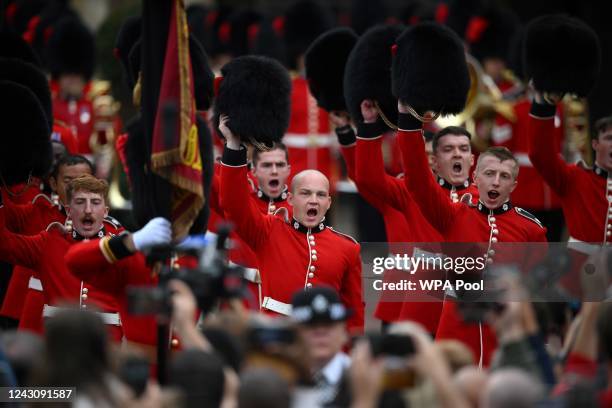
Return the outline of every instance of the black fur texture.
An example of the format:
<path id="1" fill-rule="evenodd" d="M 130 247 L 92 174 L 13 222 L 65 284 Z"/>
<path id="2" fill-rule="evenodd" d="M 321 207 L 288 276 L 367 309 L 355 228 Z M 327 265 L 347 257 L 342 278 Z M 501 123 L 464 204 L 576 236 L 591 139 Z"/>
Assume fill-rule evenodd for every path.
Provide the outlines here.
<path id="1" fill-rule="evenodd" d="M 51 94 L 47 78 L 42 71 L 32 64 L 13 58 L 0 58 L 0 80 L 11 81 L 20 85 L 24 86 L 34 93 L 38 100 L 46 116 L 49 129 L 53 128 L 53 116 L 52 109 Z"/>
<path id="2" fill-rule="evenodd" d="M 571 93 L 581 96 L 585 96 L 590 92 L 599 76 L 601 61 L 601 49 L 597 34 L 587 25 L 578 19 L 562 15 L 547 15 L 534 20 L 527 26 L 525 36 L 524 61 L 527 78 L 532 78 L 536 89 L 543 92 L 566 93 Z"/>
<path id="3" fill-rule="evenodd" d="M 323 34 L 314 41 L 307 51 L 305 57 L 306 76 L 310 90 L 320 107 L 327 111 L 346 111 L 346 104 L 344 100 L 343 81 L 345 67 L 350 53 L 359 38 L 352 29 L 346 27 L 333 29 Z"/>
<path id="4" fill-rule="evenodd" d="M 216 100 L 215 127 L 218 127 L 219 115 L 229 115 L 229 121 L 228 126 L 234 134 L 246 141 L 250 138 L 269 146 L 281 140 L 289 125 L 291 84 L 288 72 L 278 61 L 262 56 L 244 56 L 235 59 L 224 66 L 221 71 L 223 77 Z"/>
<path id="5" fill-rule="evenodd" d="M 50 168 L 52 159 L 52 151 L 50 137 L 50 131 L 47 118 L 39 101 L 34 93 L 24 86 L 3 79 L 0 83 L 0 120 L 3 125 L 3 130 L 0 145 L 0 173 L 4 181 L 9 185 L 26 182 L 30 175 L 40 177 L 45 176 Z"/>
<path id="6" fill-rule="evenodd" d="M 421 114 L 430 111 L 439 112 L 444 115 L 460 113 L 465 108 L 466 99 L 470 86 L 470 79 L 465 57 L 463 45 L 459 38 L 453 31 L 446 27 L 435 23 L 426 22 L 407 29 L 397 40 L 397 51 L 392 63 L 392 84 L 393 94 L 404 103 L 409 105 Z"/>
<path id="7" fill-rule="evenodd" d="M 57 78 L 62 74 L 77 74 L 82 75 L 85 80 L 91 79 L 93 75 L 95 64 L 95 44 L 94 37 L 90 30 L 81 22 L 78 19 L 69 17 L 61 19 L 55 26 L 47 44 L 45 51 L 45 61 L 50 72 L 53 78 Z"/>
<path id="8" fill-rule="evenodd" d="M 403 26 L 380 25 L 372 28 L 362 35 L 351 52 L 346 65 L 344 77 L 344 96 L 349 113 L 353 120 L 358 122 L 363 120 L 360 105 L 364 99 L 371 99 L 377 102 L 386 116 L 391 120 L 397 117 L 397 100 L 391 93 L 391 71 L 392 53 L 391 49 L 397 38 L 403 30 Z"/>
<path id="9" fill-rule="evenodd" d="M 31 47 L 19 36 L 5 27 L 0 29 L 0 57 L 20 59 L 40 67 L 41 63 L 40 60 Z"/>

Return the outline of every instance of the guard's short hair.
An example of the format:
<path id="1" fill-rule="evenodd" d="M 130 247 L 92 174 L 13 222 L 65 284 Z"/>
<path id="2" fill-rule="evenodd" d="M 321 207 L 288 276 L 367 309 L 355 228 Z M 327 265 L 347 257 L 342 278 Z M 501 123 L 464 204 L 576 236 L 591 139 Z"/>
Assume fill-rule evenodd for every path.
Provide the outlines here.
<path id="1" fill-rule="evenodd" d="M 99 179 L 91 175 L 86 174 L 72 180 L 70 182 L 66 188 L 66 194 L 69 203 L 71 201 L 73 196 L 76 192 L 81 191 L 89 192 L 101 195 L 106 203 L 107 201 L 109 187 L 108 183 L 104 179 Z"/>
<path id="2" fill-rule="evenodd" d="M 432 139 L 432 149 L 434 153 L 435 153 L 439 144 L 439 140 L 443 137 L 447 135 L 453 135 L 466 136 L 471 141 L 471 136 L 470 132 L 466 129 L 462 127 L 456 126 L 449 126 L 442 129 L 435 134 Z"/>
<path id="3" fill-rule="evenodd" d="M 612 115 L 605 117 L 601 118 L 595 122 L 595 124 L 594 129 L 595 127 L 594 139 L 596 140 L 598 139 L 600 134 L 606 131 L 607 129 L 612 128 Z"/>
<path id="4" fill-rule="evenodd" d="M 476 168 L 478 169 L 482 160 L 485 158 L 483 157 L 492 156 L 498 158 L 502 162 L 509 160 L 514 162 L 515 164 L 513 175 L 516 180 L 519 170 L 519 165 L 518 161 L 511 151 L 507 148 L 502 146 L 497 146 L 495 147 L 491 147 L 486 150 L 479 155 Z"/>
<path id="5" fill-rule="evenodd" d="M 84 164 L 88 166 L 92 175 L 95 171 L 94 165 L 85 157 L 81 155 L 66 155 L 59 160 L 54 167 L 51 175 L 53 178 L 57 178 L 61 166 L 74 166 L 80 164 Z"/>
<path id="6" fill-rule="evenodd" d="M 267 151 L 282 150 L 285 154 L 285 158 L 288 164 L 289 160 L 288 151 L 288 149 L 286 145 L 281 142 L 275 142 L 269 150 L 261 150 L 257 148 L 253 149 L 252 158 L 252 163 L 254 167 L 257 163 L 259 159 L 260 154 L 265 152 Z"/>

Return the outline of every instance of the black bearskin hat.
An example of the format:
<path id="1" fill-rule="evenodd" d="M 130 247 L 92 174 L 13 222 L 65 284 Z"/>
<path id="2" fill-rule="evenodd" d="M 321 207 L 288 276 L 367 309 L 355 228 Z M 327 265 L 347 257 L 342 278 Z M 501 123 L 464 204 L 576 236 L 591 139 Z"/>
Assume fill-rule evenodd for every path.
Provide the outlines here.
<path id="1" fill-rule="evenodd" d="M 434 23 L 427 22 L 408 28 L 397 40 L 396 54 L 393 59 L 392 70 L 392 84 L 393 94 L 404 103 L 409 105 L 420 114 L 430 111 L 439 112 L 443 114 L 458 114 L 464 109 L 468 92 L 470 87 L 470 80 L 463 45 L 458 36 L 447 27 Z"/>
<path id="2" fill-rule="evenodd" d="M 280 142 L 289 125 L 291 84 L 288 72 L 280 63 L 270 58 L 259 56 L 244 56 L 235 59 L 224 66 L 221 70 L 223 78 L 218 91 L 215 108 L 216 108 L 215 124 L 218 125 L 220 115 L 229 115 L 229 121 L 228 126 L 235 135 L 242 137 L 250 137 L 256 141 L 271 146 L 273 142 Z"/>
<path id="3" fill-rule="evenodd" d="M 23 86 L 32 91 L 38 100 L 46 116 L 49 129 L 53 128 L 53 118 L 51 96 L 49 85 L 46 76 L 42 71 L 32 64 L 17 59 L 9 58 L 0 58 L 0 80 L 5 81 L 10 81 Z"/>
<path id="4" fill-rule="evenodd" d="M 33 64 L 40 67 L 41 63 L 38 57 L 28 43 L 23 40 L 20 36 L 16 34 L 6 27 L 0 29 L 0 57 L 9 58 L 16 58 Z"/>
<path id="5" fill-rule="evenodd" d="M 319 106 L 327 111 L 346 111 L 346 104 L 344 100 L 343 83 L 344 71 L 349 54 L 359 39 L 351 28 L 336 28 L 325 33 L 315 40 L 306 53 L 305 58 L 306 75 L 311 93 L 315 98 Z"/>
<path id="6" fill-rule="evenodd" d="M 48 69 L 54 79 L 65 73 L 76 74 L 80 74 L 88 81 L 93 75 L 95 63 L 95 42 L 93 34 L 82 22 L 75 18 L 63 18 L 54 27 L 53 32 L 47 43 L 45 60 Z"/>
<path id="7" fill-rule="evenodd" d="M 536 89 L 543 92 L 562 93 L 571 93 L 581 96 L 585 96 L 590 92 L 599 76 L 601 61 L 601 51 L 598 36 L 588 25 L 578 19 L 562 15 L 548 15 L 535 19 L 527 25 L 525 36 L 524 61 L 527 78 L 532 78 Z"/>
<path id="8" fill-rule="evenodd" d="M 363 99 L 371 99 L 376 101 L 388 119 L 397 118 L 397 99 L 391 94 L 391 75 L 392 47 L 396 40 L 403 30 L 403 26 L 381 26 L 371 28 L 360 37 L 350 54 L 346 65 L 344 77 L 344 96 L 350 116 L 356 121 L 362 121 L 361 106 Z"/>
<path id="9" fill-rule="evenodd" d="M 35 94 L 27 88 L 14 82 L 2 80 L 0 84 L 0 120 L 3 124 L 3 132 L 0 145 L 0 173 L 6 185 L 11 185 L 26 182 L 30 176 L 42 177 L 47 174 L 52 162 L 52 150 L 50 138 L 50 131 L 47 118 Z"/>

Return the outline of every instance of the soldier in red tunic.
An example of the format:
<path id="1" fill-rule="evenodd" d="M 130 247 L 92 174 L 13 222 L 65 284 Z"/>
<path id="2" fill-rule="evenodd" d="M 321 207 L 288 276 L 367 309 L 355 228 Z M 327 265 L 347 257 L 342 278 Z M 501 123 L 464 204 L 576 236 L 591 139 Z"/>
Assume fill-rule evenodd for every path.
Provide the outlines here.
<path id="1" fill-rule="evenodd" d="M 273 148 L 268 151 L 253 150 L 251 175 L 257 180 L 257 186 L 252 188 L 251 199 L 263 214 L 273 214 L 277 212 L 287 211 L 287 215 L 290 216 L 290 207 L 287 201 L 288 189 L 286 183 L 290 170 L 287 148 L 281 143 L 275 143 Z M 254 310 L 259 310 L 262 302 L 261 293 L 261 279 L 257 264 L 256 256 L 252 249 L 236 234 L 232 232 L 231 239 L 235 242 L 229 254 L 230 261 L 244 267 L 245 271 L 244 278 L 249 282 L 248 286 L 253 297 L 252 301 L 247 301 L 247 306 Z M 219 167 L 217 167 L 215 176 L 212 183 L 211 202 L 211 217 L 207 234 L 216 234 L 218 225 L 224 221 L 226 217 L 219 203 Z"/>
<path id="2" fill-rule="evenodd" d="M 263 214 L 248 200 L 249 192 L 248 184 L 245 179 L 247 174 L 246 149 L 227 127 L 230 118 L 223 116 L 219 128 L 227 140 L 221 167 L 220 193 L 222 206 L 231 221 L 235 223 L 237 232 L 256 253 L 262 280 L 263 309 L 285 315 L 290 315 L 290 298 L 296 290 L 322 284 L 331 286 L 338 291 L 344 304 L 355 312 L 348 324 L 350 330 L 363 331 L 364 311 L 362 295 L 361 264 L 358 244 L 351 238 L 337 232 L 324 224 L 325 215 L 331 204 L 329 192 L 329 181 L 318 171 L 302 172 L 295 177 L 288 195 L 288 202 L 293 208 L 293 219 Z"/>
<path id="3" fill-rule="evenodd" d="M 126 286 L 149 287 L 157 285 L 158 281 L 158 274 L 155 268 L 148 265 L 142 251 L 155 246 L 169 244 L 172 238 L 170 223 L 164 218 L 154 218 L 140 230 L 134 233 L 111 236 L 106 236 L 98 240 L 92 240 L 74 245 L 69 249 L 65 256 L 66 263 L 71 273 L 79 279 L 111 295 L 118 304 L 125 338 L 132 345 L 143 351 L 151 358 L 155 358 L 155 348 L 157 340 L 156 322 L 154 316 L 135 316 L 128 313 L 128 299 L 126 295 Z M 173 347 L 178 347 L 178 341 L 174 338 L 171 343 Z"/>
<path id="4" fill-rule="evenodd" d="M 66 221 L 65 203 L 67 202 L 65 190 L 70 181 L 85 174 L 93 175 L 93 166 L 88 160 L 81 156 L 66 156 L 57 163 L 49 180 L 53 192 L 51 197 L 39 193 L 30 204 L 16 205 L 5 199 L 6 226 L 12 232 L 24 235 L 34 235 L 40 233 L 50 224 L 55 222 L 64 225 Z M 19 329 L 41 333 L 43 328 L 41 316 L 44 300 L 41 284 L 37 272 L 18 265 L 14 268 L 13 273 L 0 314 L 19 320 Z"/>
<path id="5" fill-rule="evenodd" d="M 518 174 L 518 162 L 506 148 L 491 148 L 480 155 L 475 172 L 474 181 L 478 188 L 480 198 L 477 205 L 471 205 L 464 203 L 451 203 L 429 175 L 429 169 L 422 136 L 422 123 L 413 117 L 406 106 L 399 103 L 399 139 L 405 165 L 405 183 L 426 218 L 442 235 L 446 242 L 465 242 L 484 243 L 487 262 L 492 262 L 499 242 L 545 242 L 545 229 L 533 215 L 518 207 L 514 207 L 510 201 L 510 194 L 516 186 L 516 178 Z M 493 351 L 496 347 L 496 339 L 489 326 L 483 323 L 476 325 L 465 324 L 457 312 L 455 302 L 445 301 L 437 332 L 436 338 L 451 338 L 460 340 L 470 347 L 481 364 L 488 365 Z"/>
<path id="6" fill-rule="evenodd" d="M 66 303 L 78 304 L 80 308 L 94 307 L 106 323 L 113 339 L 119 341 L 123 335 L 117 304 L 111 296 L 91 285 L 87 284 L 71 275 L 66 266 L 65 255 L 69 248 L 77 242 L 95 237 L 102 237 L 110 233 L 105 225 L 104 220 L 108 212 L 106 201 L 108 186 L 107 182 L 85 175 L 71 181 L 66 191 L 68 203 L 67 215 L 72 221 L 72 232 L 67 231 L 60 223 L 50 224 L 46 231 L 30 236 L 15 234 L 6 229 L 6 213 L 4 205 L 0 207 L 0 258 L 16 265 L 21 265 L 38 271 L 41 282 L 44 288 L 45 304 L 43 311 L 43 317 L 51 317 Z"/>

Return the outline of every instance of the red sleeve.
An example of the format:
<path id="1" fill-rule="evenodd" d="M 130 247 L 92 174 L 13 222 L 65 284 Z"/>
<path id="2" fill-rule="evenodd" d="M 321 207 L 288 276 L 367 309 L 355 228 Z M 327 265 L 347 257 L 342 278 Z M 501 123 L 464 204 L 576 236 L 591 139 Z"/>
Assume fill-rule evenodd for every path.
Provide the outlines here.
<path id="1" fill-rule="evenodd" d="M 355 172 L 355 145 L 353 144 L 347 146 L 341 145 L 340 150 L 343 158 L 346 165 L 348 177 L 354 181 L 355 181 L 356 177 Z"/>
<path id="2" fill-rule="evenodd" d="M 373 206 L 382 212 L 388 205 L 399 211 L 405 210 L 401 199 L 405 193 L 402 191 L 405 187 L 403 181 L 386 173 L 382 151 L 383 138 L 381 136 L 374 138 L 358 138 L 356 150 L 356 183 L 360 194 Z"/>
<path id="3" fill-rule="evenodd" d="M 405 168 L 404 181 L 412 197 L 416 201 L 427 220 L 442 234 L 451 224 L 458 208 L 452 204 L 447 195 L 440 188 L 433 178 L 425 151 L 425 146 L 422 133 L 422 124 L 407 114 L 400 114 L 399 123 L 398 138 L 403 161 Z"/>
<path id="4" fill-rule="evenodd" d="M 31 204 L 17 204 L 13 203 L 9 200 L 5 199 L 4 201 L 5 205 L 4 209 L 5 213 L 5 227 L 12 232 L 17 233 L 23 233 L 28 230 L 28 226 L 33 222 L 37 212 L 35 206 Z"/>
<path id="5" fill-rule="evenodd" d="M 104 255 L 102 251 L 101 246 L 108 237 L 104 237 L 106 238 L 93 240 L 76 244 L 70 247 L 65 257 L 66 264 L 71 273 L 81 280 L 86 281 L 103 291 L 112 293 L 116 292 L 125 286 L 124 279 L 118 268 L 108 259 Z"/>
<path id="6" fill-rule="evenodd" d="M 220 178 L 219 174 L 220 170 L 220 166 L 216 165 L 215 164 L 213 177 L 211 183 L 211 188 L 210 192 L 209 201 L 210 208 L 218 214 L 223 214 L 223 212 L 220 203 Z"/>
<path id="7" fill-rule="evenodd" d="M 151 269 L 147 267 L 144 257 L 141 253 L 130 253 L 120 241 L 124 238 L 120 236 L 111 237 L 107 236 L 101 239 L 80 243 L 72 246 L 67 253 L 65 258 L 68 269 L 78 278 L 87 282 L 104 291 L 111 293 L 124 293 L 126 286 L 131 285 L 141 286 L 151 284 L 153 280 Z"/>
<path id="8" fill-rule="evenodd" d="M 534 103 L 530 112 L 528 126 L 529 148 L 529 157 L 533 165 L 545 181 L 551 188 L 555 192 L 560 196 L 565 195 L 570 179 L 571 167 L 566 163 L 562 159 L 557 153 L 554 123 L 555 106 L 541 105 Z"/>
<path id="9" fill-rule="evenodd" d="M 224 152 L 223 161 L 221 166 L 220 187 L 220 203 L 228 219 L 235 224 L 237 234 L 254 250 L 267 241 L 272 225 L 272 216 L 262 214 L 250 196 L 250 190 L 247 178 L 246 149 L 237 151 L 226 148 Z"/>
<path id="10" fill-rule="evenodd" d="M 34 269 L 38 269 L 39 263 L 41 259 L 47 236 L 46 232 L 31 236 L 25 236 L 13 233 L 6 229 L 6 216 L 5 211 L 6 207 L 0 202 L 0 260 L 16 265 L 20 265 L 27 268 Z"/>
<path id="11" fill-rule="evenodd" d="M 340 292 L 340 296 L 343 303 L 352 310 L 352 314 L 347 323 L 350 334 L 362 334 L 364 331 L 364 309 L 362 281 L 362 272 L 361 261 L 359 253 L 359 247 L 357 244 L 352 249 L 349 261 L 350 263 L 348 270 L 344 274 L 342 286 Z"/>
<path id="12" fill-rule="evenodd" d="M 123 133 L 118 136 L 115 143 L 115 149 L 116 151 L 123 170 L 127 177 L 131 186 L 131 181 L 129 173 L 129 167 L 127 161 L 126 149 L 128 138 L 128 133 Z"/>

